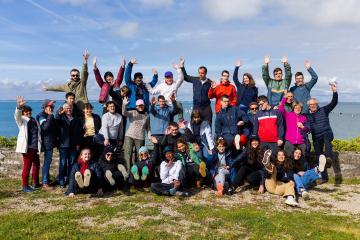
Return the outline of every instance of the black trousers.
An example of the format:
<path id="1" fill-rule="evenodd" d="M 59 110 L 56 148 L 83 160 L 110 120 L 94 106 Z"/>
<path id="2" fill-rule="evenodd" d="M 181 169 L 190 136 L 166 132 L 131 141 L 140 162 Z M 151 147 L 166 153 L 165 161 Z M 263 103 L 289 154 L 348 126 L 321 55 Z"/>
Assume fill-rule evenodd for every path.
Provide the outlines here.
<path id="1" fill-rule="evenodd" d="M 208 121 L 209 125 L 212 126 L 212 119 L 213 115 L 212 112 L 211 105 L 207 105 L 209 106 L 193 106 L 193 110 L 197 109 L 198 111 L 199 109 L 202 119 Z"/>
<path id="2" fill-rule="evenodd" d="M 259 186 L 261 182 L 262 177 L 261 170 L 257 170 L 250 166 L 246 165 L 242 165 L 239 169 L 237 173 L 236 177 L 234 181 L 233 186 L 236 188 L 243 185 L 245 180 L 253 186 Z"/>
<path id="3" fill-rule="evenodd" d="M 151 185 L 151 189 L 155 194 L 160 195 L 170 196 L 171 195 L 169 191 L 170 189 L 174 187 L 174 185 L 172 184 L 167 184 L 159 182 L 155 183 L 152 183 Z"/>
<path id="4" fill-rule="evenodd" d="M 119 171 L 113 171 L 112 174 L 112 176 L 115 181 L 115 185 L 113 186 L 110 184 L 108 179 L 107 179 L 105 175 L 104 176 L 104 182 L 103 187 L 105 191 L 113 191 L 117 189 L 122 189 L 122 188 L 124 185 L 124 178 L 121 172 Z"/>

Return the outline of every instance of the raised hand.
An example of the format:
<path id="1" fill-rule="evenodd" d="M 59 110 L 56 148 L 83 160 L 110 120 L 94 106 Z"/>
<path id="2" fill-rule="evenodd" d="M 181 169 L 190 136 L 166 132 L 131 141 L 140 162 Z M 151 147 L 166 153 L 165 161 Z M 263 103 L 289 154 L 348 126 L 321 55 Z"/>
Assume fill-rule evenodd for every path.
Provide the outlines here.
<path id="1" fill-rule="evenodd" d="M 125 105 L 129 104 L 129 100 L 128 97 L 124 97 L 123 100 L 123 105 Z"/>
<path id="2" fill-rule="evenodd" d="M 170 95 L 170 99 L 172 102 L 176 101 L 176 99 L 175 92 L 174 92 Z"/>
<path id="3" fill-rule="evenodd" d="M 57 111 L 58 114 L 60 115 L 64 113 L 65 111 L 62 106 L 60 106 Z"/>
<path id="4" fill-rule="evenodd" d="M 217 85 L 218 84 L 214 81 L 212 81 L 211 84 L 211 88 L 215 89 Z"/>
<path id="5" fill-rule="evenodd" d="M 241 126 L 245 125 L 245 122 L 243 121 L 239 121 L 237 124 L 237 126 Z"/>
<path id="6" fill-rule="evenodd" d="M 236 59 L 235 65 L 236 67 L 240 67 L 242 64 L 240 59 L 238 59 L 237 61 Z"/>
<path id="7" fill-rule="evenodd" d="M 312 68 L 311 67 L 311 62 L 307 60 L 306 59 L 305 64 L 306 69 Z"/>
<path id="8" fill-rule="evenodd" d="M 265 56 L 264 59 L 264 64 L 266 64 L 266 65 L 270 63 L 270 56 Z"/>
<path id="9" fill-rule="evenodd" d="M 17 104 L 18 108 L 22 108 L 25 104 L 24 98 L 22 96 L 18 96 L 17 99 Z"/>
<path id="10" fill-rule="evenodd" d="M 157 138 L 153 136 L 151 136 L 150 139 L 153 144 L 157 144 L 158 142 Z"/>
<path id="11" fill-rule="evenodd" d="M 277 144 L 279 147 L 283 144 L 283 140 L 279 140 L 278 139 Z"/>
<path id="12" fill-rule="evenodd" d="M 288 63 L 288 59 L 287 56 L 283 56 L 281 59 L 281 61 L 283 64 Z"/>
<path id="13" fill-rule="evenodd" d="M 125 57 L 123 56 L 121 56 L 120 61 L 122 67 L 125 67 L 126 63 Z"/>
<path id="14" fill-rule="evenodd" d="M 94 69 L 97 69 L 97 59 L 96 55 L 93 59 L 93 65 Z"/>
<path id="15" fill-rule="evenodd" d="M 337 86 L 336 82 L 335 82 L 331 84 L 331 88 L 333 92 L 337 92 Z"/>
<path id="16" fill-rule="evenodd" d="M 185 129 L 186 127 L 185 123 L 184 122 L 184 121 L 180 122 L 179 123 L 179 128 L 181 129 Z"/>
<path id="17" fill-rule="evenodd" d="M 158 71 L 154 68 L 152 70 L 153 75 L 158 75 Z"/>
<path id="18" fill-rule="evenodd" d="M 182 57 L 180 57 L 179 64 L 180 67 L 184 67 L 185 59 Z"/>
<path id="19" fill-rule="evenodd" d="M 172 65 L 175 70 L 179 69 L 180 68 L 178 64 L 174 63 L 172 64 L 174 65 Z"/>
<path id="20" fill-rule="evenodd" d="M 151 105 L 155 105 L 156 103 L 156 98 L 153 96 L 151 99 Z"/>
<path id="21" fill-rule="evenodd" d="M 133 58 L 129 61 L 133 64 L 137 64 L 137 59 L 135 58 Z"/>
<path id="22" fill-rule="evenodd" d="M 90 54 L 88 50 L 85 50 L 83 54 L 84 63 L 88 63 L 87 62 L 90 56 Z"/>

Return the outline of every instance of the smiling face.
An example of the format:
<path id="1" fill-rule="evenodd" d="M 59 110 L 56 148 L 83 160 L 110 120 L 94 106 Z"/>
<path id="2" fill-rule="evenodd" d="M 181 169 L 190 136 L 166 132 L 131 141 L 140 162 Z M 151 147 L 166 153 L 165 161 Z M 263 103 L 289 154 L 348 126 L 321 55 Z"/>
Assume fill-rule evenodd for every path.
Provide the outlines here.
<path id="1" fill-rule="evenodd" d="M 165 77 L 165 83 L 168 85 L 172 85 L 173 83 L 173 77 Z"/>
<path id="2" fill-rule="evenodd" d="M 255 139 L 254 138 L 251 142 L 251 147 L 255 149 L 259 146 L 259 141 Z"/>
<path id="3" fill-rule="evenodd" d="M 250 80 L 248 76 L 246 75 L 244 75 L 243 78 L 243 84 L 248 85 L 250 82 Z"/>
<path id="4" fill-rule="evenodd" d="M 158 99 L 158 103 L 160 107 L 160 108 L 164 108 L 166 106 L 166 102 L 165 99 L 160 98 Z"/>
<path id="5" fill-rule="evenodd" d="M 112 162 L 113 154 L 114 153 L 109 152 L 105 154 L 105 159 L 110 162 L 111 160 Z"/>
<path id="6" fill-rule="evenodd" d="M 285 157 L 286 157 L 284 152 L 282 151 L 278 151 L 277 156 L 277 160 L 280 162 L 284 162 L 285 161 Z"/>
<path id="7" fill-rule="evenodd" d="M 186 151 L 186 145 L 183 143 L 178 143 L 177 146 L 178 151 L 182 153 L 185 153 Z"/>
<path id="8" fill-rule="evenodd" d="M 228 107 L 230 103 L 229 98 L 225 97 L 224 96 L 221 100 L 221 105 L 223 109 L 224 109 Z"/>
<path id="9" fill-rule="evenodd" d="M 295 84 L 298 86 L 302 86 L 304 83 L 304 76 L 302 75 L 297 75 L 299 76 L 295 76 Z"/>
<path id="10" fill-rule="evenodd" d="M 91 116 L 93 111 L 93 109 L 91 108 L 84 108 L 84 112 L 85 116 Z"/>
<path id="11" fill-rule="evenodd" d="M 72 114 L 72 107 L 69 105 L 65 105 L 63 109 L 64 109 L 65 113 L 67 116 L 71 116 Z"/>
<path id="12" fill-rule="evenodd" d="M 203 68 L 201 68 L 198 70 L 199 78 L 202 80 L 206 79 L 206 70 Z"/>
<path id="13" fill-rule="evenodd" d="M 222 154 L 223 153 L 224 153 L 226 148 L 225 145 L 221 144 L 218 144 L 217 148 L 218 152 Z"/>
<path id="14" fill-rule="evenodd" d="M 277 82 L 278 81 L 282 80 L 282 71 L 280 70 L 276 71 L 274 73 L 274 78 Z"/>
<path id="15" fill-rule="evenodd" d="M 109 105 L 108 103 L 107 110 L 107 111 L 111 113 L 115 113 L 116 110 L 115 105 L 114 103 L 110 103 Z"/>
<path id="16" fill-rule="evenodd" d="M 91 153 L 90 149 L 83 149 L 81 152 L 80 157 L 84 160 L 82 161 L 86 162 L 90 161 L 91 157 Z"/>
<path id="17" fill-rule="evenodd" d="M 170 130 L 168 131 L 170 131 L 170 135 L 175 136 L 178 134 L 179 130 L 179 128 L 175 126 L 170 126 Z"/>
<path id="18" fill-rule="evenodd" d="M 299 115 L 299 113 L 300 115 L 302 111 L 302 107 L 299 105 L 295 105 L 294 108 L 294 110 L 293 110 L 295 114 Z"/>
<path id="19" fill-rule="evenodd" d="M 70 74 L 70 79 L 71 81 L 75 81 L 76 82 L 80 80 L 80 72 L 78 71 L 71 71 Z"/>
<path id="20" fill-rule="evenodd" d="M 168 162 L 173 160 L 174 158 L 174 153 L 171 151 L 167 151 L 165 154 L 165 160 Z"/>
<path id="21" fill-rule="evenodd" d="M 302 153 L 300 149 L 296 149 L 293 154 L 293 157 L 295 161 L 300 160 L 300 159 L 302 155 Z"/>
<path id="22" fill-rule="evenodd" d="M 269 105 L 270 106 L 268 102 L 266 101 L 259 101 L 259 103 L 258 103 L 261 110 L 263 110 L 263 111 L 268 109 Z"/>
<path id="23" fill-rule="evenodd" d="M 253 104 L 249 106 L 250 112 L 252 115 L 256 115 L 258 109 L 258 105 L 254 104 Z"/>
<path id="24" fill-rule="evenodd" d="M 139 157 L 141 161 L 146 160 L 148 159 L 150 155 L 149 154 L 148 152 L 140 152 L 139 155 Z"/>
<path id="25" fill-rule="evenodd" d="M 309 110 L 312 112 L 316 112 L 318 108 L 318 104 L 316 100 L 314 99 L 310 99 L 308 103 Z"/>
<path id="26" fill-rule="evenodd" d="M 31 118 L 32 114 L 32 111 L 24 111 L 23 110 L 22 115 L 26 117 Z"/>
<path id="27" fill-rule="evenodd" d="M 221 78 L 221 83 L 224 84 L 228 83 L 229 81 L 229 73 L 225 72 L 223 72 Z"/>
<path id="28" fill-rule="evenodd" d="M 110 75 L 106 76 L 106 80 L 105 78 L 106 82 L 111 83 L 113 82 L 114 78 L 113 76 L 108 76 Z"/>

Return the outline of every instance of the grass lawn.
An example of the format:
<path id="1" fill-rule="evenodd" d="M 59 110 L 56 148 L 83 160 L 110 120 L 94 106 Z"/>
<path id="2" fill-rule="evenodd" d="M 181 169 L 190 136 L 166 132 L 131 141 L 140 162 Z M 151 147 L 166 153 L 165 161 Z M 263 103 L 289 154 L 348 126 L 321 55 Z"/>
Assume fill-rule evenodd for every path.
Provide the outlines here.
<path id="1" fill-rule="evenodd" d="M 331 210 L 335 206 L 321 205 L 321 198 L 312 200 L 303 208 L 291 208 L 284 205 L 282 198 L 268 194 L 259 197 L 253 189 L 218 199 L 211 190 L 204 190 L 187 199 L 162 197 L 149 193 L 132 190 L 133 195 L 127 196 L 120 192 L 104 198 L 89 198 L 89 196 L 77 196 L 73 199 L 66 198 L 59 188 L 50 192 L 38 191 L 32 194 L 23 194 L 19 191 L 20 181 L 7 178 L 0 178 L 0 233 L 1 239 L 131 239 L 239 239 L 245 238 L 250 239 L 360 239 L 360 215 Z M 326 187 L 317 191 L 330 198 L 333 194 L 335 200 L 341 195 L 346 201 L 347 191 L 334 191 Z"/>

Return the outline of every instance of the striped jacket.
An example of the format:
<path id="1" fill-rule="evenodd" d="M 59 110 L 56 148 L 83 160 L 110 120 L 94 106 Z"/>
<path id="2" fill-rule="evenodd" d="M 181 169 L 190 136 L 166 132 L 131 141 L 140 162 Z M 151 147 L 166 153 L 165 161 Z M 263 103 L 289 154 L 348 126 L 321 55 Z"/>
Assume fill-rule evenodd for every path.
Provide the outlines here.
<path id="1" fill-rule="evenodd" d="M 269 110 L 259 110 L 256 115 L 257 119 L 256 118 L 254 129 L 254 133 L 258 135 L 260 137 L 260 141 L 263 142 L 276 142 L 279 140 L 283 140 L 284 134 L 284 130 L 283 119 L 281 115 L 278 111 L 272 108 Z"/>

